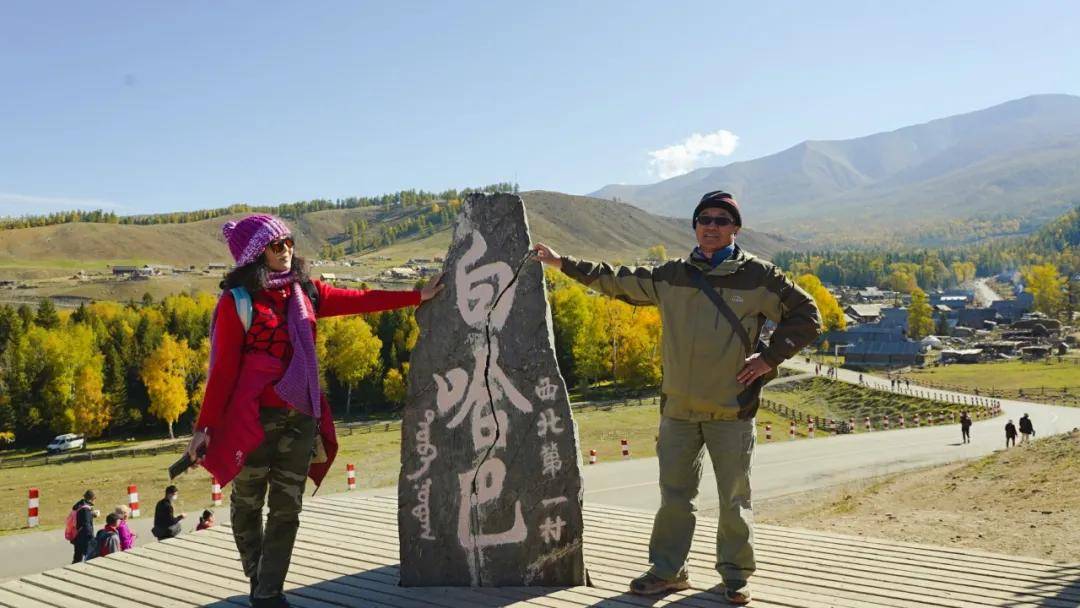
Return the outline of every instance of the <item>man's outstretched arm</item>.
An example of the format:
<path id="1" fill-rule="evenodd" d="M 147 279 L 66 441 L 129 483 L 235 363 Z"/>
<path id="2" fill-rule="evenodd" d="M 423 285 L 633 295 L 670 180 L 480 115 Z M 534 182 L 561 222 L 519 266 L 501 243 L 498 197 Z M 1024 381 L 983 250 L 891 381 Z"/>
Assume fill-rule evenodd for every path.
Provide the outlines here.
<path id="1" fill-rule="evenodd" d="M 545 244 L 539 243 L 534 248 L 537 254 L 537 259 L 547 265 L 558 269 L 571 278 L 608 296 L 613 297 L 634 305 L 656 305 L 658 301 L 657 287 L 653 277 L 653 269 L 645 267 L 628 267 L 624 266 L 614 267 L 606 263 L 597 263 L 560 255 Z"/>

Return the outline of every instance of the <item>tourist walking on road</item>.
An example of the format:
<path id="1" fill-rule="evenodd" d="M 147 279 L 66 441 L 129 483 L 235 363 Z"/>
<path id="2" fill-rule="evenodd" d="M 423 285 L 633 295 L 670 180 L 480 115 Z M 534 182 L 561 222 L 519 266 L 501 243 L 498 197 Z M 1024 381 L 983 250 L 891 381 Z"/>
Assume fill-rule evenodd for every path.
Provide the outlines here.
<path id="1" fill-rule="evenodd" d="M 82 562 L 89 558 L 92 549 L 92 545 L 95 535 L 93 521 L 100 512 L 94 508 L 95 492 L 89 489 L 84 492 L 83 498 L 72 506 L 74 514 L 74 537 L 70 540 L 74 546 L 73 559 L 72 563 Z"/>
<path id="2" fill-rule="evenodd" d="M 1027 413 L 1024 413 L 1019 422 L 1019 430 L 1022 436 L 1021 440 L 1021 444 L 1027 444 L 1030 440 L 1030 438 L 1034 436 L 1035 432 L 1033 425 Z"/>
<path id="3" fill-rule="evenodd" d="M 178 489 L 175 485 L 171 485 L 166 488 L 164 497 L 156 503 L 152 534 L 159 540 L 164 540 L 178 536 L 182 531 L 181 521 L 185 518 L 185 514 L 175 515 L 174 505 L 178 497 Z"/>
<path id="4" fill-rule="evenodd" d="M 320 386 L 315 324 L 316 318 L 381 311 L 417 305 L 435 296 L 442 288 L 437 277 L 421 290 L 399 291 L 339 289 L 309 278 L 307 263 L 294 255 L 294 240 L 290 230 L 278 217 L 259 214 L 224 223 L 223 234 L 236 264 L 221 283 L 222 291 L 211 324 L 210 371 L 203 403 L 187 452 L 224 485 L 233 482 L 231 497 L 231 525 L 245 574 L 250 580 L 250 600 L 253 606 L 281 607 L 289 605 L 282 591 L 292 554 L 307 476 L 319 486 L 335 458 L 337 445 L 332 416 Z M 262 510 L 265 503 L 270 508 L 264 525 Z"/>
<path id="5" fill-rule="evenodd" d="M 1005 426 L 1006 442 L 1006 448 L 1010 447 L 1010 443 L 1014 447 L 1016 443 L 1017 428 L 1010 418 Z"/>
<path id="6" fill-rule="evenodd" d="M 966 444 L 970 442 L 970 429 L 972 425 L 972 420 L 966 411 L 960 415 L 960 422 L 962 433 L 962 443 Z"/>
<path id="7" fill-rule="evenodd" d="M 720 499 L 715 567 L 724 581 L 726 601 L 743 605 L 751 600 L 747 581 L 756 568 L 753 543 L 750 471 L 755 441 L 754 419 L 759 403 L 758 392 L 780 363 L 796 354 L 820 334 L 820 316 L 812 298 L 772 265 L 738 248 L 734 239 L 742 225 L 739 205 L 729 193 L 709 192 L 697 204 L 692 221 L 698 245 L 686 260 L 676 259 L 655 268 L 620 267 L 564 257 L 542 243 L 535 246 L 539 260 L 591 288 L 632 304 L 657 306 L 661 314 L 663 378 L 657 447 L 661 504 L 654 521 L 649 551 L 650 570 L 630 583 L 632 593 L 648 595 L 689 588 L 686 562 L 696 522 L 694 500 L 698 493 L 704 449 L 709 449 Z M 755 348 L 766 318 L 777 324 L 767 348 Z"/>

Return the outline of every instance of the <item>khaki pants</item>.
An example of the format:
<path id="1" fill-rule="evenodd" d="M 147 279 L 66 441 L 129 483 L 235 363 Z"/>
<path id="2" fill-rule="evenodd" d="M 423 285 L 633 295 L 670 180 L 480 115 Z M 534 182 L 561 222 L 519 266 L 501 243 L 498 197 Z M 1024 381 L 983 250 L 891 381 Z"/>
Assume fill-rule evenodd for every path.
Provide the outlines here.
<path id="1" fill-rule="evenodd" d="M 243 468 L 234 481 L 230 501 L 231 524 L 246 577 L 259 580 L 254 597 L 265 598 L 281 595 L 298 527 L 303 495 L 314 443 L 315 419 L 291 409 L 281 408 L 264 408 L 259 412 L 266 439 L 248 457 Z M 269 511 L 264 528 L 262 510 L 264 501 L 268 503 Z"/>
<path id="2" fill-rule="evenodd" d="M 716 544 L 716 569 L 730 589 L 741 589 L 756 568 L 753 547 L 753 523 L 750 480 L 751 463 L 755 441 L 755 421 L 683 421 L 661 416 L 657 449 L 660 473 L 661 506 L 655 517 L 649 549 L 652 574 L 671 581 L 684 569 L 696 523 L 696 507 L 694 503 L 700 485 L 704 448 L 708 449 L 715 474 L 719 499 L 718 530 Z"/>

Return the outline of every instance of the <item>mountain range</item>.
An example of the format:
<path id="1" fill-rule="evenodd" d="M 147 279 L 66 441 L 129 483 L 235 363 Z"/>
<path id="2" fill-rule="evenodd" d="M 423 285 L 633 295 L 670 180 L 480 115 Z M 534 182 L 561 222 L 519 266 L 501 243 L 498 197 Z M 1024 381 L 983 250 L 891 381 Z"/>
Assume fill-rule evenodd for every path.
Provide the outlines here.
<path id="1" fill-rule="evenodd" d="M 744 207 L 744 219 L 748 226 L 815 241 L 876 240 L 886 235 L 902 235 L 908 239 L 930 241 L 941 236 L 939 224 L 1014 220 L 1030 231 L 1080 202 L 1080 97 L 1065 95 L 1034 95 L 969 113 L 848 140 L 805 141 L 783 151 L 757 159 L 706 168 L 648 185 L 607 185 L 589 196 L 627 202 L 659 215 L 687 217 L 704 191 L 723 189 L 733 193 Z"/>

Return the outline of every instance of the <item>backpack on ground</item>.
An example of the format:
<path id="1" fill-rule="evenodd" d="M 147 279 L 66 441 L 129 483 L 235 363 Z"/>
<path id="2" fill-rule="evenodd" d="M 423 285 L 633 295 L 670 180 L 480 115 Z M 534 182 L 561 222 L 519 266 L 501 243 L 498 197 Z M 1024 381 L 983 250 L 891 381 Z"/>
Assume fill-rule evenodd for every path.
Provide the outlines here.
<path id="1" fill-rule="evenodd" d="M 77 524 L 78 512 L 83 509 L 90 509 L 89 505 L 84 504 L 72 509 L 66 519 L 65 524 L 64 537 L 69 542 L 74 543 L 78 533 Z"/>

